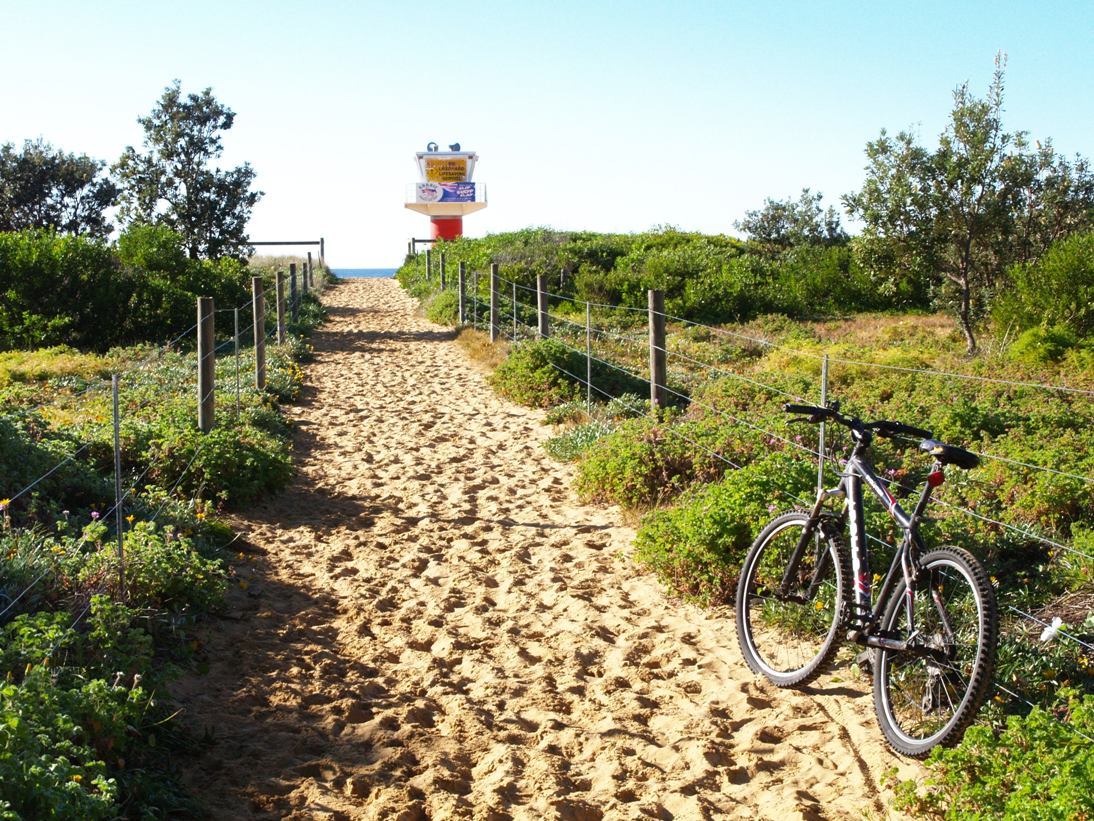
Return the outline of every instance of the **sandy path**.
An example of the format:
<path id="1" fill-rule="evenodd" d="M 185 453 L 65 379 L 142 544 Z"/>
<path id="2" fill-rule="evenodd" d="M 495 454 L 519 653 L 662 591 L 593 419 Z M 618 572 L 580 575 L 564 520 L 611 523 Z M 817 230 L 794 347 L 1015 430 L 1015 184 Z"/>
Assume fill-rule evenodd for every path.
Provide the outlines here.
<path id="1" fill-rule="evenodd" d="M 547 458 L 538 444 L 548 433 L 535 413 L 499 401 L 445 331 L 416 316 L 410 299 L 392 281 L 360 281 L 340 285 L 328 295 L 333 320 L 315 337 L 317 360 L 308 367 L 310 397 L 298 407 L 300 475 L 291 487 L 240 523 L 265 556 L 238 564 L 246 589 L 232 589 L 229 617 L 208 632 L 210 671 L 177 684 L 189 731 L 210 741 L 181 764 L 185 780 L 224 818 L 418 818 L 540 819 L 763 817 L 815 819 L 886 815 L 881 772 L 899 761 L 885 751 L 872 717 L 865 682 L 824 679 L 813 693 L 781 693 L 750 674 L 739 658 L 731 619 L 671 600 L 628 559 L 633 531 L 619 524 L 617 512 L 577 505 L 570 488 L 571 471 Z"/>

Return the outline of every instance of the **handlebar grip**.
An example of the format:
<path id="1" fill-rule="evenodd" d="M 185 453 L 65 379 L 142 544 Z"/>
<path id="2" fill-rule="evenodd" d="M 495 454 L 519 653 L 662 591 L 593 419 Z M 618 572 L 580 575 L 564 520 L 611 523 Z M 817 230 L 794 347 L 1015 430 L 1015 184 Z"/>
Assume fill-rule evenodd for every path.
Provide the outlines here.
<path id="1" fill-rule="evenodd" d="M 793 404 L 795 403 L 784 404 L 784 411 L 788 413 L 805 414 L 816 416 L 827 417 L 831 415 L 831 410 L 826 408 L 816 406 Z"/>

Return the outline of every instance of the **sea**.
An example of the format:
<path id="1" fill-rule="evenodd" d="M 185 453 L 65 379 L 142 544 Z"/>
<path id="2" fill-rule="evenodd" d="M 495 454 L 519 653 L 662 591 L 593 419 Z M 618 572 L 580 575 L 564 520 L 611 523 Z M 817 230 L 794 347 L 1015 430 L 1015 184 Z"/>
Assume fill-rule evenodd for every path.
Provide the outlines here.
<path id="1" fill-rule="evenodd" d="M 342 269 L 332 269 L 333 273 L 339 278 L 391 278 L 395 273 L 397 268 L 344 268 Z"/>

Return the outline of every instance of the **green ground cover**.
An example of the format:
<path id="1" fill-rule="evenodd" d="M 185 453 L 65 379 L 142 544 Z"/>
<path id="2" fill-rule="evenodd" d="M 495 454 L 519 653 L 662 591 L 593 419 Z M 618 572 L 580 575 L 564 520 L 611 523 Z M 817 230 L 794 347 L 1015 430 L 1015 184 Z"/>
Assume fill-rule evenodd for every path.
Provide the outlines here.
<path id="1" fill-rule="evenodd" d="M 178 669 L 202 663 L 195 625 L 218 606 L 234 574 L 228 562 L 235 536 L 217 515 L 279 490 L 291 477 L 291 429 L 279 406 L 299 395 L 309 348 L 305 337 L 324 315 L 314 291 L 302 303 L 287 344 L 267 346 L 267 391 L 253 388 L 253 352 L 248 330 L 242 334 L 238 404 L 231 314 L 218 314 L 217 426 L 207 435 L 196 430 L 196 355 L 188 338 L 164 348 L 147 344 L 10 350 L 0 353 L 0 644 L 0 818 L 146 818 L 201 814 L 199 804 L 175 785 L 166 762 L 171 751 L 191 742 L 175 727 L 163 685 Z M 113 434 L 110 374 L 120 374 L 120 397 L 123 509 L 120 561 L 113 475 Z M 193 298 L 189 303 L 182 329 L 193 322 Z M 243 271 L 273 278 L 258 265 Z"/>
<path id="2" fill-rule="evenodd" d="M 671 232 L 618 236 L 527 231 L 444 245 L 451 284 L 455 259 L 482 273 L 468 292 L 482 329 L 489 300 L 487 268 L 491 259 L 500 263 L 499 330 L 503 339 L 493 346 L 472 328 L 461 333 L 483 360 L 502 358 L 492 378 L 501 394 L 528 405 L 546 407 L 557 434 L 545 444 L 551 455 L 577 463 L 577 491 L 588 501 L 620 504 L 639 522 L 635 553 L 672 591 L 705 604 L 730 605 L 740 563 L 756 532 L 778 512 L 807 503 L 816 481 L 816 429 L 789 426 L 781 405 L 787 401 L 819 402 L 821 359 L 829 357 L 828 396 L 861 417 L 894 419 L 931 430 L 939 438 L 984 454 L 981 467 L 968 474 L 951 468 L 924 533 L 930 544 L 961 544 L 988 566 L 1004 617 L 994 695 L 975 730 L 954 750 L 933 754 L 928 782 L 899 786 L 899 805 L 915 815 L 976 818 L 977 795 L 994 793 L 986 816 L 1024 811 L 1016 817 L 1082 817 L 1093 812 L 1094 764 L 1082 747 L 1094 686 L 1094 343 L 1088 321 L 1089 289 L 1094 280 L 1089 234 L 1059 242 L 1041 262 L 1015 269 L 982 321 L 980 353 L 970 359 L 955 319 L 932 311 L 929 287 L 872 302 L 853 262 L 828 268 L 823 262 L 840 249 L 811 249 L 804 277 L 793 253 L 770 257 L 740 242 Z M 646 372 L 645 290 L 651 286 L 666 290 L 669 409 L 652 416 L 641 381 Z M 881 442 L 877 448 L 877 465 L 899 496 L 922 483 L 928 463 L 914 449 Z M 438 299 L 436 271 L 427 281 L 421 255 L 409 259 L 396 276 L 426 304 Z M 535 274 L 549 276 L 552 340 L 535 341 Z M 875 562 L 885 568 L 895 540 L 883 510 L 871 511 L 867 528 L 881 540 Z M 593 404 L 585 406 L 585 301 L 592 302 Z M 1015 754 L 1004 767 L 989 762 L 1014 745 L 1039 762 L 1033 771 Z M 1052 619 L 1060 619 L 1064 635 L 1040 639 Z M 845 441 L 829 429 L 827 446 L 837 455 Z M 514 308 L 519 322 L 517 339 L 509 339 Z M 1067 790 L 1043 789 L 1062 780 L 1072 785 Z"/>

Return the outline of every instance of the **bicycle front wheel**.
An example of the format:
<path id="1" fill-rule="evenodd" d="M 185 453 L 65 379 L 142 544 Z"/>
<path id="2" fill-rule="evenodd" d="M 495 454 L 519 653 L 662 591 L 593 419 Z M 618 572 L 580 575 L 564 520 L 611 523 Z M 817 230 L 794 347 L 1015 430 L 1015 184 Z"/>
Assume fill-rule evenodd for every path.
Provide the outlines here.
<path id="1" fill-rule="evenodd" d="M 911 639 L 912 647 L 905 651 L 879 650 L 874 672 L 874 702 L 880 726 L 890 746 L 901 754 L 923 758 L 935 745 L 951 746 L 958 742 L 989 691 L 994 668 L 998 626 L 998 606 L 987 573 L 973 556 L 960 548 L 946 547 L 929 552 L 921 558 L 920 580 L 911 602 L 914 632 L 909 629 L 906 584 L 899 582 L 886 606 L 881 625 L 887 636 Z"/>
<path id="2" fill-rule="evenodd" d="M 789 565 L 809 520 L 808 514 L 794 512 L 782 515 L 774 520 L 760 533 L 746 557 L 738 583 L 736 601 L 736 618 L 739 644 L 747 666 L 781 688 L 807 684 L 828 669 L 838 648 L 844 598 L 850 573 L 845 552 L 837 541 L 826 539 L 818 531 L 810 538 L 795 567 Z"/>

